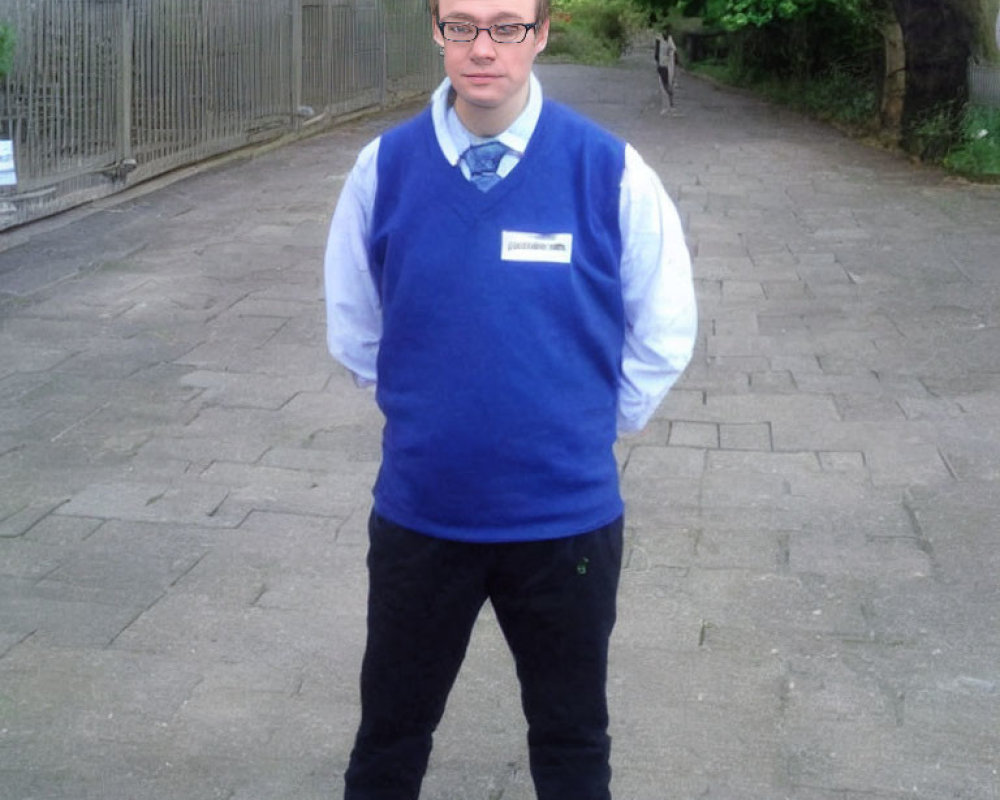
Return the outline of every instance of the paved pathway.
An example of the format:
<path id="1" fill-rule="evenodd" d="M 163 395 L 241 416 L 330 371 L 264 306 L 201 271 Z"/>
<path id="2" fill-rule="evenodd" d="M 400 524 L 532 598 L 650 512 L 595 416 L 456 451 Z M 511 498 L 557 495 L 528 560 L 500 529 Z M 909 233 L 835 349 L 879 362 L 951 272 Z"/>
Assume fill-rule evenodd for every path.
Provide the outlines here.
<path id="1" fill-rule="evenodd" d="M 681 207 L 695 257 L 703 326 L 694 363 L 647 432 L 619 444 L 628 504 L 628 553 L 611 671 L 617 800 L 900 800 L 904 798 L 998 800 L 1000 754 L 1000 187 L 976 187 L 859 144 L 785 110 L 682 76 L 678 115 L 662 117 L 651 65 L 638 56 L 619 68 L 542 67 L 549 94 L 572 103 L 630 139 L 658 170 Z M 379 418 L 371 403 L 325 355 L 320 262 L 328 216 L 358 148 L 403 111 L 351 123 L 322 136 L 4 236 L 0 258 L 0 799 L 9 800 L 313 800 L 336 797 L 356 718 L 356 679 L 363 637 L 365 519 L 378 457 Z M 532 796 L 512 668 L 493 619 L 484 613 L 442 729 L 424 796 L 428 800 L 529 800 Z"/>

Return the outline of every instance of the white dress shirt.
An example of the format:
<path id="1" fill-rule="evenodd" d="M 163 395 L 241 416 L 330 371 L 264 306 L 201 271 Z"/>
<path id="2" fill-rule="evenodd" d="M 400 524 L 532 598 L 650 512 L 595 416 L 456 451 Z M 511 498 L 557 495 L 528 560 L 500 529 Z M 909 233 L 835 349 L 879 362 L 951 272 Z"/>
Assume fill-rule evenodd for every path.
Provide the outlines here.
<path id="1" fill-rule="evenodd" d="M 618 432 L 632 432 L 643 428 L 690 360 L 696 334 L 697 316 L 689 255 L 676 207 L 667 195 L 657 175 L 630 145 L 626 145 L 620 197 L 620 222 L 623 252 L 620 266 L 626 326 L 619 387 Z M 328 346 L 332 355 L 352 372 L 360 386 L 376 382 L 376 363 L 382 328 L 381 306 L 368 264 L 368 241 L 377 187 L 377 157 L 380 139 L 375 139 L 362 150 L 343 188 L 331 223 L 325 258 Z M 462 125 L 450 101 L 451 85 L 446 78 L 431 97 L 432 118 L 439 146 L 445 159 L 469 178 L 468 169 L 460 156 L 469 146 L 487 141 L 473 135 Z M 515 122 L 496 138 L 510 149 L 497 168 L 502 179 L 522 157 L 540 116 L 543 97 L 540 82 L 531 75 L 528 105 Z"/>

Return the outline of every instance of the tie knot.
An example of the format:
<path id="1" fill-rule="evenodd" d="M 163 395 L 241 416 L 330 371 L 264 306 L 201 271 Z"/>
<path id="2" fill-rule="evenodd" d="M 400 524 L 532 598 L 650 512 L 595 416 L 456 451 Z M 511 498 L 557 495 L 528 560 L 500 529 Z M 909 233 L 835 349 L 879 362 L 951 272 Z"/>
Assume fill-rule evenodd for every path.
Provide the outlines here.
<path id="1" fill-rule="evenodd" d="M 497 141 L 490 141 L 483 144 L 470 146 L 462 155 L 470 171 L 470 176 L 474 184 L 485 192 L 500 180 L 496 173 L 501 160 L 508 151 L 507 146 Z"/>

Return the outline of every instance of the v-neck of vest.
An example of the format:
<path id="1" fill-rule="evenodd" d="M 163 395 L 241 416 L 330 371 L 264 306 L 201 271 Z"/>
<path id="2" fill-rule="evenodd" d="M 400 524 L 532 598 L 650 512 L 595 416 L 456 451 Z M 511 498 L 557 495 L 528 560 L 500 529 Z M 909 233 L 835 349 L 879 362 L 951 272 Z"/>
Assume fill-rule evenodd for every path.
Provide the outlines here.
<path id="1" fill-rule="evenodd" d="M 534 130 L 530 138 L 525 151 L 512 170 L 487 192 L 483 192 L 464 176 L 459 162 L 452 166 L 442 153 L 432 126 L 430 126 L 431 145 L 437 155 L 438 161 L 449 173 L 447 201 L 461 217 L 472 218 L 485 215 L 502 202 L 523 183 L 534 159 L 534 155 L 543 145 L 547 127 L 544 106 Z"/>

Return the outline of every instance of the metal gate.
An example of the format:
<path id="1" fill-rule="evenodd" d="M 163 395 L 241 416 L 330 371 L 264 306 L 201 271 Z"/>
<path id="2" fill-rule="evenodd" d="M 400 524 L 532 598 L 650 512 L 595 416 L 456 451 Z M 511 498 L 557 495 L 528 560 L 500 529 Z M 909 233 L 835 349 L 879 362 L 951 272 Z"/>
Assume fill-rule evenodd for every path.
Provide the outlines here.
<path id="1" fill-rule="evenodd" d="M 0 82 L 0 140 L 12 142 L 16 184 L 0 186 L 0 230 L 112 193 L 138 181 L 240 147 L 295 132 L 307 125 L 431 90 L 442 74 L 432 41 L 425 0 L 0 0 L 0 23 L 13 29 L 15 41 L 13 67 Z"/>

